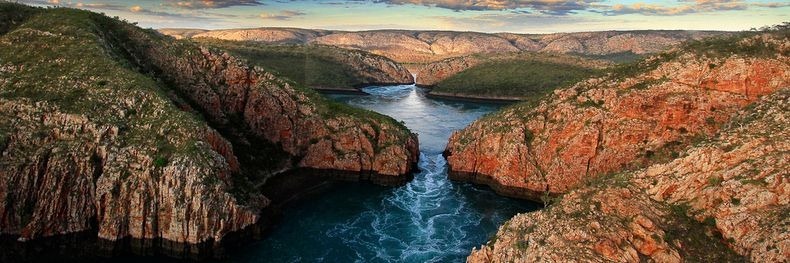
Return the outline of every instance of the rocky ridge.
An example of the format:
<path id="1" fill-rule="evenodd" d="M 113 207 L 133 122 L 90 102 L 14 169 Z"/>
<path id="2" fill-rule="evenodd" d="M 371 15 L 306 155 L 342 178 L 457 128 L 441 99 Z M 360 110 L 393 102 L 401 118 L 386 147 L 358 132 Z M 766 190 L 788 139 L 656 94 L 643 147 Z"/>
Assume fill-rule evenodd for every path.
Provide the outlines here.
<path id="1" fill-rule="evenodd" d="M 446 150 L 451 177 L 490 185 L 503 194 L 536 200 L 544 196 L 563 193 L 594 177 L 676 156 L 677 152 L 696 138 L 711 135 L 737 111 L 760 97 L 790 84 L 786 36 L 779 34 L 763 34 L 736 40 L 731 39 L 692 43 L 688 47 L 645 60 L 636 65 L 628 65 L 609 75 L 580 82 L 572 87 L 558 90 L 538 104 L 519 104 L 496 114 L 485 117 L 452 136 Z M 762 55 L 753 55 L 748 52 L 757 52 Z"/>
<path id="2" fill-rule="evenodd" d="M 710 262 L 734 262 L 747 260 L 755 262 L 783 262 L 790 258 L 790 219 L 786 216 L 790 208 L 788 161 L 787 155 L 790 145 L 785 139 L 789 135 L 786 126 L 790 117 L 790 90 L 784 88 L 741 111 L 715 137 L 699 142 L 693 147 L 682 152 L 677 159 L 632 172 L 625 172 L 590 181 L 558 199 L 546 209 L 536 212 L 518 215 L 501 227 L 495 238 L 486 245 L 473 251 L 467 262 L 529 262 L 540 261 L 639 262 L 647 260 L 661 262 L 703 261 Z"/>
<path id="3" fill-rule="evenodd" d="M 417 158 L 417 137 L 391 118 L 327 101 L 309 90 L 293 85 L 222 51 L 200 47 L 188 41 L 177 41 L 95 13 L 64 8 L 40 9 L 0 2 L 0 11 L 27 15 L 4 25 L 0 37 L 0 204 L 0 233 L 27 240 L 97 229 L 100 239 L 115 241 L 123 239 L 158 240 L 163 242 L 144 241 L 142 246 L 160 246 L 178 255 L 201 253 L 203 248 L 218 246 L 226 235 L 248 228 L 261 220 L 261 211 L 271 203 L 252 186 L 263 182 L 277 170 L 299 168 L 324 171 L 329 170 L 384 184 L 404 182 Z"/>
<path id="4" fill-rule="evenodd" d="M 209 31 L 184 29 L 160 29 L 163 33 L 183 38 L 213 38 L 242 41 L 253 41 L 277 44 L 287 43 L 292 44 L 304 44 L 308 43 L 328 45 L 352 49 L 358 49 L 385 56 L 402 63 L 423 63 L 436 61 L 448 58 L 480 53 L 505 53 L 522 51 L 572 53 L 594 55 L 601 55 L 630 52 L 636 54 L 646 54 L 664 51 L 684 41 L 722 34 L 718 32 L 694 31 L 613 31 L 547 34 L 520 34 L 506 33 L 492 34 L 473 32 L 429 31 L 387 30 L 362 31 L 357 32 L 284 28 L 254 28 L 246 29 L 213 30 Z"/>

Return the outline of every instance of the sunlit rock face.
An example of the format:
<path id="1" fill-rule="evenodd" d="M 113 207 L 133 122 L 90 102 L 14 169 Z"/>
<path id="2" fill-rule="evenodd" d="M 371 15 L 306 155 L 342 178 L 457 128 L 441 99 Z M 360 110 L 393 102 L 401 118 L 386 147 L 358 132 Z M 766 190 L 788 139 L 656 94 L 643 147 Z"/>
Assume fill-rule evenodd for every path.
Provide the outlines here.
<path id="1" fill-rule="evenodd" d="M 790 90 L 785 88 L 756 102 L 753 106 L 738 113 L 726 124 L 718 135 L 703 141 L 681 153 L 679 158 L 667 163 L 653 165 L 641 170 L 621 173 L 591 181 L 568 193 L 544 210 L 518 215 L 502 226 L 495 238 L 486 245 L 473 251 L 467 262 L 503 262 L 566 261 L 570 259 L 589 261 L 641 262 L 647 259 L 659 262 L 682 262 L 690 260 L 717 262 L 749 261 L 756 262 L 786 262 L 790 254 L 788 227 L 790 220 L 786 215 L 790 205 L 788 190 L 787 153 L 790 143 L 781 139 L 790 135 L 786 129 L 790 107 Z"/>
<path id="2" fill-rule="evenodd" d="M 723 42 L 705 42 L 643 61 L 638 67 L 615 72 L 607 77 L 591 79 L 555 93 L 539 104 L 517 106 L 481 120 L 451 137 L 446 154 L 455 178 L 488 184 L 504 194 L 544 201 L 549 207 L 538 212 L 518 215 L 502 226 L 496 236 L 487 245 L 473 251 L 467 260 L 471 262 L 593 261 L 640 262 L 646 259 L 661 262 L 681 262 L 692 260 L 719 262 L 737 261 L 786 262 L 790 251 L 787 241 L 789 220 L 785 215 L 790 207 L 788 191 L 787 151 L 790 144 L 780 138 L 786 137 L 790 75 L 787 33 L 757 33 Z"/>
<path id="3" fill-rule="evenodd" d="M 252 28 L 254 29 L 202 30 L 178 29 L 161 29 L 160 32 L 180 38 L 199 38 L 203 37 L 242 41 L 253 41 L 276 44 L 304 44 L 309 43 L 335 46 L 353 49 L 358 49 L 385 56 L 402 63 L 422 63 L 438 61 L 447 58 L 479 53 L 503 53 L 523 51 L 573 53 L 593 55 L 601 55 L 621 53 L 647 54 L 663 51 L 684 41 L 722 34 L 718 32 L 688 31 L 643 31 L 563 33 L 539 35 L 535 34 L 519 34 L 505 33 L 493 34 L 470 32 L 386 30 L 352 32 L 285 28 Z"/>
<path id="4" fill-rule="evenodd" d="M 476 122 L 451 137 L 446 153 L 452 174 L 460 179 L 472 180 L 491 185 L 504 194 L 536 199 L 546 192 L 553 194 L 562 193 L 591 178 L 662 158 L 667 158 L 681 147 L 702 136 L 711 136 L 737 111 L 760 97 L 790 84 L 790 69 L 787 57 L 779 56 L 775 58 L 734 55 L 712 58 L 689 53 L 680 53 L 665 61 L 659 57 L 643 62 L 644 71 L 624 77 L 610 76 L 583 81 L 570 88 L 557 90 L 551 97 L 535 105 L 522 104 Z"/>
<path id="5" fill-rule="evenodd" d="M 178 41 L 102 15 L 74 9 L 35 9 L 11 3 L 0 3 L 0 12 L 16 12 L 23 15 L 0 38 L 0 204 L 0 233 L 18 236 L 21 241 L 92 230 L 103 240 L 142 239 L 145 246 L 161 244 L 179 254 L 198 253 L 196 243 L 217 246 L 230 234 L 248 229 L 257 223 L 271 201 L 254 187 L 276 171 L 301 168 L 332 171 L 383 184 L 394 184 L 406 182 L 418 157 L 416 136 L 392 118 L 330 102 L 314 93 L 293 85 L 222 51 L 198 46 L 192 42 Z"/>

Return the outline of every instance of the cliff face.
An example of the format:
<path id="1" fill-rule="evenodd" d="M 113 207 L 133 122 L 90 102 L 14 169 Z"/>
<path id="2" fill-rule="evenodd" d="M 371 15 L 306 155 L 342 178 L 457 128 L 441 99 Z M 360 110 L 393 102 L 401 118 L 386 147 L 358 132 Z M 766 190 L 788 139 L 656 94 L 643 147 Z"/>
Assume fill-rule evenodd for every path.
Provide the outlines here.
<path id="1" fill-rule="evenodd" d="M 278 77 L 289 79 L 301 85 L 315 88 L 356 90 L 354 88 L 372 85 L 385 84 L 408 84 L 413 83 L 413 78 L 410 72 L 400 64 L 385 57 L 358 50 L 352 50 L 322 45 L 272 45 L 250 42 L 229 41 L 203 38 L 197 38 L 198 43 L 226 50 L 235 56 L 242 57 L 254 65 L 273 72 L 277 72 Z"/>
<path id="2" fill-rule="evenodd" d="M 439 83 L 439 82 L 463 71 L 483 63 L 485 59 L 479 56 L 465 56 L 461 57 L 450 58 L 429 63 L 417 64 L 410 64 L 406 65 L 409 71 L 416 75 L 415 84 L 423 86 L 433 86 Z"/>
<path id="3" fill-rule="evenodd" d="M 311 92 L 281 80 L 263 70 L 247 66 L 239 60 L 223 52 L 199 47 L 190 42 L 178 41 L 90 12 L 67 9 L 37 9 L 6 3 L 3 10 L 31 13 L 0 36 L 0 201 L 0 235 L 18 235 L 20 241 L 96 229 L 100 238 L 113 241 L 124 238 L 161 239 L 177 244 L 170 248 L 178 253 L 198 253 L 191 244 L 217 245 L 229 233 L 245 229 L 258 221 L 269 200 L 250 186 L 263 181 L 271 172 L 286 168 L 305 168 L 338 171 L 384 184 L 404 182 L 418 155 L 416 137 L 392 118 L 330 102 Z"/>
<path id="4" fill-rule="evenodd" d="M 214 30 L 190 29 L 181 29 L 174 28 L 170 29 L 158 29 L 161 33 L 172 36 L 178 39 L 209 37 L 220 39 L 236 41 L 249 41 L 262 42 L 276 44 L 303 44 L 311 39 L 333 33 L 332 31 L 324 30 L 303 29 L 293 28 L 276 28 L 254 29 L 236 29 Z"/>
<path id="5" fill-rule="evenodd" d="M 761 96 L 790 85 L 790 67 L 786 55 L 786 38 L 776 38 L 772 36 L 757 36 L 737 42 L 741 48 L 769 46 L 773 57 L 726 53 L 717 56 L 681 51 L 665 54 L 622 69 L 606 77 L 589 79 L 567 89 L 558 90 L 538 105 L 520 104 L 478 121 L 451 136 L 446 153 L 452 176 L 457 179 L 469 180 L 492 185 L 499 193 L 537 200 L 543 193 L 554 194 L 562 193 L 593 177 L 676 156 L 679 149 L 700 136 L 710 136 L 739 109 Z"/>
<path id="6" fill-rule="evenodd" d="M 688 31 L 616 31 L 546 34 L 547 35 L 506 33 L 492 34 L 469 32 L 385 30 L 353 32 L 280 28 L 256 28 L 254 29 L 239 29 L 204 31 L 197 32 L 193 30 L 181 29 L 161 29 L 163 33 L 180 37 L 199 38 L 203 37 L 233 40 L 255 41 L 269 43 L 309 43 L 329 45 L 353 49 L 358 49 L 385 56 L 402 63 L 421 63 L 437 61 L 442 59 L 479 53 L 503 53 L 523 51 L 544 52 L 575 53 L 593 55 L 601 55 L 630 52 L 636 54 L 646 54 L 660 52 L 687 40 L 698 39 L 724 33 L 716 32 Z"/>
<path id="7" fill-rule="evenodd" d="M 392 119 L 360 110 L 344 114 L 342 107 L 312 94 L 305 94 L 291 85 L 259 69 L 250 68 L 228 54 L 204 48 L 178 53 L 186 47 L 179 43 L 170 43 L 153 40 L 141 31 L 118 42 L 147 48 L 133 51 L 132 57 L 147 59 L 136 61 L 153 72 L 161 72 L 161 77 L 170 82 L 173 88 L 200 111 L 205 114 L 211 122 L 226 130 L 233 130 L 227 134 L 243 137 L 251 136 L 263 139 L 279 146 L 286 152 L 301 159 L 295 166 L 305 168 L 330 169 L 357 172 L 369 172 L 390 176 L 400 176 L 409 172 L 417 157 L 417 146 L 416 137 Z M 233 141 L 247 141 L 247 138 L 240 138 Z"/>
<path id="8" fill-rule="evenodd" d="M 356 86 L 365 86 L 371 84 L 409 84 L 414 83 L 412 73 L 400 64 L 385 57 L 376 55 L 372 55 L 366 52 L 353 50 L 349 50 L 334 48 L 333 56 L 340 64 L 345 65 L 354 71 L 361 83 Z"/>
<path id="9" fill-rule="evenodd" d="M 661 262 L 681 262 L 689 260 L 710 262 L 743 261 L 736 253 L 753 262 L 785 262 L 790 256 L 790 219 L 786 216 L 790 208 L 790 193 L 788 189 L 787 153 L 789 149 L 787 125 L 790 109 L 790 90 L 785 88 L 763 99 L 736 115 L 731 122 L 725 125 L 720 134 L 681 153 L 678 159 L 633 172 L 622 173 L 589 182 L 563 196 L 561 200 L 541 211 L 517 215 L 500 229 L 495 239 L 471 254 L 468 262 L 567 261 L 571 259 L 594 262 L 612 261 L 621 262 L 640 262 L 646 259 Z"/>
<path id="10" fill-rule="evenodd" d="M 24 240 L 88 230 L 97 222 L 99 237 L 110 240 L 132 237 L 143 239 L 163 238 L 175 242 L 196 244 L 210 240 L 219 240 L 229 232 L 242 229 L 257 222 L 260 209 L 269 203 L 264 196 L 257 196 L 246 205 L 241 205 L 227 192 L 232 186 L 230 175 L 238 170 L 230 144 L 223 139 L 216 139 L 216 131 L 204 126 L 194 125 L 179 127 L 164 125 L 162 129 L 176 128 L 172 135 L 181 136 L 165 143 L 182 144 L 195 152 L 173 152 L 165 162 L 149 144 L 124 144 L 128 132 L 117 125 L 98 123 L 86 115 L 62 112 L 49 103 L 2 99 L 0 103 L 3 115 L 0 122 L 4 128 L 3 141 L 0 177 L 0 214 L 3 234 L 17 234 Z M 173 112 L 151 112 L 151 114 L 165 114 Z"/>

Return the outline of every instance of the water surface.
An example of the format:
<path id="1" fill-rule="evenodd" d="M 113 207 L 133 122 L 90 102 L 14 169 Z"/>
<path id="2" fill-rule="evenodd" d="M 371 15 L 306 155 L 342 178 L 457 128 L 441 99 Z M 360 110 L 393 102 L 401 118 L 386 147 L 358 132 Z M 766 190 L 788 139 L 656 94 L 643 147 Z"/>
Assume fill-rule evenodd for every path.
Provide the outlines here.
<path id="1" fill-rule="evenodd" d="M 451 133 L 466 126 L 476 119 L 502 106 L 495 104 L 456 102 L 426 98 L 424 90 L 413 85 L 370 87 L 362 90 L 370 95 L 328 95 L 334 99 L 355 106 L 385 114 L 405 123 L 408 128 L 419 134 L 421 156 L 419 164 L 420 171 L 410 183 L 400 187 L 384 187 L 363 183 L 344 183 L 311 199 L 303 201 L 287 208 L 281 221 L 266 238 L 231 253 L 230 261 L 237 262 L 452 262 L 463 261 L 473 247 L 482 245 L 495 233 L 498 226 L 518 212 L 532 211 L 539 207 L 534 203 L 498 196 L 486 187 L 450 181 L 447 177 L 447 164 L 441 154 Z"/>

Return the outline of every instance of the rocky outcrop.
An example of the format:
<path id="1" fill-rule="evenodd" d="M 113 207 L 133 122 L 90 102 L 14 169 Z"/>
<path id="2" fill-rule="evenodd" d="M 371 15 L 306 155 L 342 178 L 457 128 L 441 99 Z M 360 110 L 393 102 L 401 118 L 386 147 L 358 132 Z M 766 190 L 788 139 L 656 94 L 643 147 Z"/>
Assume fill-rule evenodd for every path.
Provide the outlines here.
<path id="1" fill-rule="evenodd" d="M 176 39 L 188 39 L 195 35 L 208 32 L 211 30 L 200 29 L 180 28 L 166 28 L 157 30 L 163 34 L 168 35 Z"/>
<path id="2" fill-rule="evenodd" d="M 205 37 L 232 40 L 257 41 L 268 43 L 309 43 L 329 45 L 345 48 L 358 49 L 385 56 L 401 63 L 421 63 L 432 62 L 448 58 L 480 53 L 505 53 L 523 51 L 573 53 L 592 55 L 603 55 L 621 53 L 647 54 L 664 51 L 687 40 L 702 38 L 726 33 L 718 32 L 690 31 L 613 31 L 547 34 L 546 35 L 505 33 L 493 34 L 470 32 L 383 30 L 352 32 L 282 28 L 255 28 L 253 29 L 236 29 L 199 32 L 183 29 L 161 29 L 163 33 L 179 37 L 189 37 L 198 38 Z"/>
<path id="3" fill-rule="evenodd" d="M 790 68 L 787 57 L 752 57 L 738 54 L 715 57 L 678 51 L 641 62 L 642 69 L 624 68 L 638 73 L 623 73 L 583 81 L 570 88 L 558 90 L 549 98 L 536 105 L 521 104 L 477 121 L 464 130 L 454 133 L 447 147 L 446 153 L 452 177 L 492 185 L 499 193 L 538 200 L 543 193 L 556 194 L 565 192 L 590 178 L 677 155 L 676 151 L 696 138 L 712 135 L 733 113 L 761 96 L 790 85 Z"/>
<path id="4" fill-rule="evenodd" d="M 505 224 L 491 242 L 473 252 L 468 258 L 468 262 L 500 262 L 567 261 L 572 259 L 593 262 L 638 262 L 646 260 L 662 262 L 704 261 L 709 262 L 744 261 L 736 253 L 753 262 L 784 262 L 790 258 L 790 219 L 786 216 L 790 208 L 790 193 L 788 189 L 787 153 L 790 145 L 785 139 L 788 135 L 787 127 L 790 105 L 790 90 L 785 88 L 737 114 L 730 123 L 726 124 L 719 135 L 682 152 L 678 159 L 633 172 L 622 173 L 589 182 L 565 195 L 558 201 L 542 211 L 518 215 Z"/>
<path id="5" fill-rule="evenodd" d="M 173 154 L 165 161 L 153 156 L 149 145 L 123 145 L 124 132 L 122 127 L 94 122 L 86 115 L 64 113 L 46 102 L 33 103 L 26 100 L 0 100 L 3 115 L 1 127 L 14 127 L 4 134 L 2 166 L 0 180 L 0 215 L 3 234 L 19 234 L 20 241 L 93 229 L 92 222 L 98 222 L 98 236 L 112 241 L 128 237 L 143 239 L 163 238 L 174 242 L 196 244 L 212 240 L 219 240 L 229 232 L 242 229 L 257 222 L 259 210 L 269 204 L 265 197 L 259 196 L 246 206 L 239 205 L 228 192 L 232 185 L 230 176 L 234 172 L 233 159 L 224 158 L 221 152 L 234 156 L 228 141 L 213 139 L 215 131 L 207 127 L 193 131 L 176 133 L 182 138 L 174 138 L 173 144 L 189 143 L 199 155 Z"/>
<path id="6" fill-rule="evenodd" d="M 367 86 L 373 84 L 410 84 L 415 82 L 411 72 L 404 66 L 385 57 L 371 54 L 363 51 L 353 50 L 348 50 L 337 48 L 333 48 L 332 57 L 341 64 L 347 66 L 354 72 L 355 76 L 360 82 L 357 86 Z"/>
<path id="7" fill-rule="evenodd" d="M 389 57 L 396 61 L 401 62 L 423 63 L 440 59 L 477 53 L 504 52 L 515 52 L 520 50 L 505 39 L 482 33 L 433 32 L 387 31 L 368 31 L 366 32 L 347 32 L 331 34 L 310 40 L 310 42 L 347 48 L 361 49 L 377 54 Z"/>
<path id="8" fill-rule="evenodd" d="M 177 255 L 199 253 L 198 248 L 218 246 L 228 234 L 249 228 L 261 220 L 261 212 L 271 202 L 254 188 L 277 170 L 299 168 L 329 170 L 384 184 L 404 183 L 418 156 L 416 136 L 391 118 L 337 104 L 294 86 L 221 51 L 202 48 L 93 13 L 70 9 L 35 9 L 9 3 L 2 4 L 8 12 L 29 11 L 38 13 L 0 38 L 0 206 L 0 234 L 18 236 L 21 241 L 96 229 L 99 238 L 111 241 L 124 239 L 161 240 L 165 242 L 142 242 L 148 246 L 160 244 Z"/>
<path id="9" fill-rule="evenodd" d="M 147 36 L 141 35 L 128 37 L 123 43 L 151 48 L 135 51 L 134 57 L 146 57 L 148 61 L 137 61 L 154 71 L 161 72 L 161 76 L 168 81 L 214 123 L 225 129 L 234 130 L 228 134 L 246 134 L 264 139 L 279 146 L 286 152 L 302 160 L 295 166 L 304 168 L 333 169 L 355 172 L 369 172 L 389 176 L 397 176 L 409 173 L 417 157 L 416 137 L 405 131 L 405 127 L 388 118 L 381 116 L 374 120 L 375 114 L 361 111 L 356 114 L 340 115 L 320 103 L 329 103 L 316 96 L 311 97 L 285 82 L 262 70 L 248 67 L 239 60 L 223 52 L 201 48 L 186 56 L 174 56 L 170 48 L 180 48 L 162 43 L 149 43 Z M 357 115 L 367 115 L 370 119 L 361 118 Z"/>
<path id="10" fill-rule="evenodd" d="M 163 29 L 158 30 L 164 34 L 173 36 L 177 38 L 197 38 L 206 37 L 236 41 L 249 41 L 262 42 L 276 44 L 306 44 L 308 40 L 327 35 L 332 33 L 332 31 L 324 30 L 303 29 L 295 28 L 267 28 L 262 30 L 236 29 L 214 30 L 175 29 Z"/>
<path id="11" fill-rule="evenodd" d="M 434 62 L 419 64 L 407 64 L 406 68 L 416 76 L 415 83 L 421 86 L 433 86 L 437 84 L 441 81 L 467 69 L 471 68 L 484 62 L 486 60 L 479 56 L 464 56 L 462 57 L 450 58 Z"/>

